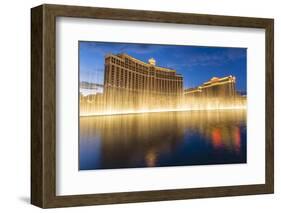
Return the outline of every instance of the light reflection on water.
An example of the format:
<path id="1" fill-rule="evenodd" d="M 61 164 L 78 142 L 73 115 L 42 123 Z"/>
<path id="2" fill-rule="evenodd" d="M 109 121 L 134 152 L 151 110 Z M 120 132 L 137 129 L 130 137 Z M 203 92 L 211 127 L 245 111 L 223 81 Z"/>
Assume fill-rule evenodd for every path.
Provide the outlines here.
<path id="1" fill-rule="evenodd" d="M 80 117 L 79 170 L 103 169 L 126 168 L 168 166 L 200 165 L 215 164 L 246 163 L 246 110 L 226 110 L 224 111 L 206 111 L 172 112 L 107 116 L 85 117 Z"/>

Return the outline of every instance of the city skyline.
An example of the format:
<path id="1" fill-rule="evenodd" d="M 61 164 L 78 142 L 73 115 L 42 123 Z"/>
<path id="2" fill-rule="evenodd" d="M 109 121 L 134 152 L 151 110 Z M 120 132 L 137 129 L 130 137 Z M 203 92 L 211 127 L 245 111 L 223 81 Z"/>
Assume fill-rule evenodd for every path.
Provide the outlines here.
<path id="1" fill-rule="evenodd" d="M 237 80 L 237 90 L 240 91 L 246 92 L 246 62 L 247 64 L 246 56 L 247 48 L 217 47 L 189 46 L 169 45 L 123 43 L 101 42 L 97 42 L 79 41 L 79 55 L 80 82 L 84 81 L 92 83 L 104 84 L 104 59 L 106 55 L 110 54 L 127 53 L 140 60 L 148 63 L 149 58 L 155 58 L 157 66 L 170 68 L 175 70 L 184 77 L 184 89 L 196 87 L 214 77 L 221 77 L 230 75 L 234 75 Z"/>

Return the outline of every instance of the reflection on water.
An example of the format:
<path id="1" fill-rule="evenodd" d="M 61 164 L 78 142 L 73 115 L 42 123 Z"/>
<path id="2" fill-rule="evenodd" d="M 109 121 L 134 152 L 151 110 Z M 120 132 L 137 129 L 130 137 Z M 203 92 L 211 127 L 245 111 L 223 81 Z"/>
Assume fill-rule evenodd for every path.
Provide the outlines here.
<path id="1" fill-rule="evenodd" d="M 246 163 L 246 110 L 227 110 L 223 111 L 200 111 L 178 112 L 171 112 L 140 114 L 87 117 L 80 117 L 79 170 L 103 169 L 126 168 L 170 166 L 197 165 L 240 163 Z"/>

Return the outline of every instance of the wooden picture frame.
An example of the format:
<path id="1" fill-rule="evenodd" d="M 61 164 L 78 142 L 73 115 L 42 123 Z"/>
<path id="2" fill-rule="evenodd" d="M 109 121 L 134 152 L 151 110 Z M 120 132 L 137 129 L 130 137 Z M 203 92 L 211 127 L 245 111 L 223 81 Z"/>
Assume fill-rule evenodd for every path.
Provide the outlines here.
<path id="1" fill-rule="evenodd" d="M 45 4 L 31 9 L 31 204 L 44 208 L 91 205 L 157 201 L 228 196 L 262 194 L 273 193 L 274 189 L 274 23 L 273 19 L 240 17 L 163 12 L 120 9 L 86 7 L 74 6 L 52 5 Z M 266 147 L 265 184 L 215 187 L 150 191 L 130 192 L 80 195 L 56 196 L 56 66 L 56 17 L 88 18 L 118 20 L 169 23 L 220 26 L 259 28 L 265 29 L 266 39 L 266 119 Z"/>

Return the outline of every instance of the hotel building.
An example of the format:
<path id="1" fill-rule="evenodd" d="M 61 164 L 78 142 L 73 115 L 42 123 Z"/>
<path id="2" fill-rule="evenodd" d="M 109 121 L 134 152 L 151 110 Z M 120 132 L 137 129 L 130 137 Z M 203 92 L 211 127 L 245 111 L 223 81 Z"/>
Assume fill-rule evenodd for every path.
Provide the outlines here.
<path id="1" fill-rule="evenodd" d="M 230 75 L 230 76 L 225 77 L 221 78 L 214 77 L 208 81 L 199 86 L 195 88 L 185 89 L 184 91 L 184 95 L 188 97 L 219 97 L 223 98 L 230 97 L 235 97 L 237 93 L 236 90 L 236 86 L 235 88 L 236 81 L 235 77 Z"/>
<path id="2" fill-rule="evenodd" d="M 81 96 L 80 109 L 81 114 L 114 114 L 125 113 L 146 112 L 175 110 L 179 109 L 182 110 L 187 109 L 218 108 L 237 105 L 238 106 L 246 106 L 246 97 L 239 96 L 236 90 L 236 80 L 234 76 L 229 76 L 221 78 L 214 77 L 196 88 L 187 89 L 183 90 L 183 76 L 179 74 L 175 70 L 158 66 L 153 58 L 149 59 L 147 63 L 132 57 L 126 54 L 118 54 L 116 55 L 110 54 L 105 57 L 104 85 L 103 83 L 102 91 L 92 95 Z M 101 85 L 92 84 L 85 85 L 87 89 L 90 86 L 95 88 Z"/>
<path id="3" fill-rule="evenodd" d="M 119 54 L 115 55 L 111 54 L 106 56 L 105 61 L 104 91 L 104 94 L 108 103 L 113 104 L 122 101 L 122 105 L 133 104 L 138 107 L 142 104 L 151 105 L 156 104 L 156 99 L 158 104 L 166 104 L 178 97 L 183 96 L 183 75 L 177 74 L 175 70 L 158 66 L 156 66 L 156 62 L 153 58 L 149 59 L 148 63 L 142 61 L 125 54 Z"/>

